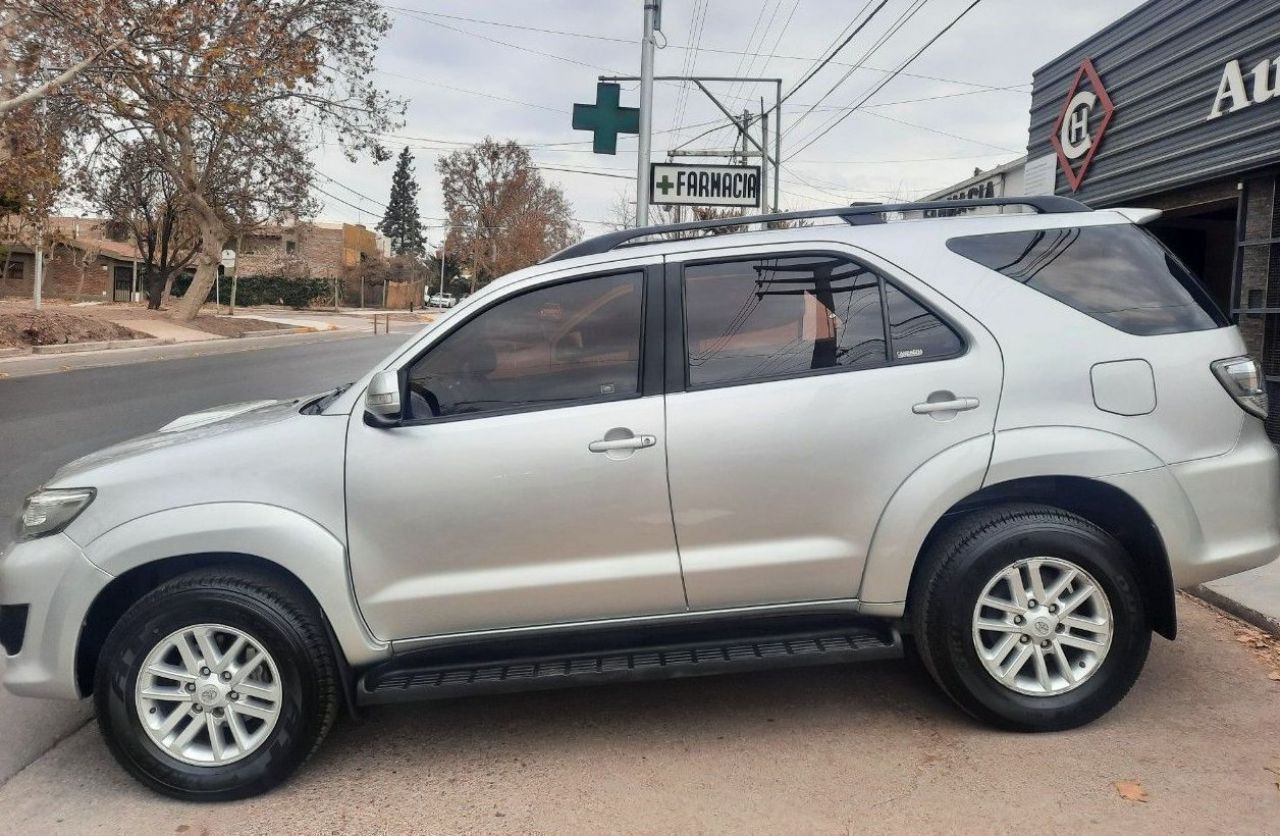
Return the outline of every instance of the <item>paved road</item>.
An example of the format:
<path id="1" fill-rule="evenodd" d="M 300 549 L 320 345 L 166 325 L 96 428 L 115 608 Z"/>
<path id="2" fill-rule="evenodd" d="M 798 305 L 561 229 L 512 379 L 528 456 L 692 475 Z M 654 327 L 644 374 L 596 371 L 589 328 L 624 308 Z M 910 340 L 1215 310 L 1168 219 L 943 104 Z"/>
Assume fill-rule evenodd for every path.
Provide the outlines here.
<path id="1" fill-rule="evenodd" d="M 332 339 L 298 344 L 276 344 L 254 351 L 235 346 L 237 352 L 79 370 L 0 380 L 0 507 L 0 548 L 11 538 L 11 521 L 25 495 L 65 462 L 102 447 L 153 430 L 180 415 L 222 403 L 316 392 L 356 378 L 406 338 L 405 332 L 387 336 Z M 0 688 L 0 783 L 7 779 L 60 738 L 79 726 L 88 715 L 87 706 L 15 698 Z M 119 362 L 115 353 L 106 352 L 108 361 Z"/>
<path id="2" fill-rule="evenodd" d="M 1146 673 L 1119 708 L 1087 729 L 1034 736 L 994 732 L 969 721 L 902 662 L 495 697 L 380 709 L 358 724 L 343 720 L 313 762 L 284 787 L 260 799 L 217 806 L 176 803 L 150 794 L 117 769 L 93 728 L 84 728 L 0 789 L 0 831 L 19 833 L 325 833 L 367 832 L 912 833 L 1276 833 L 1280 815 L 1280 762 L 1280 685 L 1212 612 L 1184 599 L 1179 642 L 1156 641 Z M 1136 780 L 1149 795 L 1146 803 L 1121 799 L 1113 784 Z"/>

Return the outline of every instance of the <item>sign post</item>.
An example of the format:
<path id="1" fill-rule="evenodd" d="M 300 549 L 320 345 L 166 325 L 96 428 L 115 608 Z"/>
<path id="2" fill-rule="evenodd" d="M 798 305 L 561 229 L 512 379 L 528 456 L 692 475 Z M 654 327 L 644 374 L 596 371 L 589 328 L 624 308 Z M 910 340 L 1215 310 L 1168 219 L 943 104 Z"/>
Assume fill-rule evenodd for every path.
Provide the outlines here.
<path id="1" fill-rule="evenodd" d="M 644 0 L 644 26 L 641 62 L 641 102 L 639 118 L 638 156 L 637 163 L 637 227 L 648 226 L 648 218 L 650 183 L 649 179 L 654 71 L 654 31 L 660 29 L 660 0 Z"/>

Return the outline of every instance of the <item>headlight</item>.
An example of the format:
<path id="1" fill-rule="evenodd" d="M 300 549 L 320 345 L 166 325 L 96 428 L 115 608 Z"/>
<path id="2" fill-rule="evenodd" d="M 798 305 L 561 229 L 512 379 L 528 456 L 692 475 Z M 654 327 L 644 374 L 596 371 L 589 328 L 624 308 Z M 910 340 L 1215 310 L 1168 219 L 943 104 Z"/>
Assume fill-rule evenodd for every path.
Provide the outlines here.
<path id="1" fill-rule="evenodd" d="M 37 491 L 26 498 L 17 524 L 16 540 L 29 540 L 59 532 L 72 522 L 92 501 L 97 494 L 94 488 L 72 488 L 68 489 L 49 489 Z"/>

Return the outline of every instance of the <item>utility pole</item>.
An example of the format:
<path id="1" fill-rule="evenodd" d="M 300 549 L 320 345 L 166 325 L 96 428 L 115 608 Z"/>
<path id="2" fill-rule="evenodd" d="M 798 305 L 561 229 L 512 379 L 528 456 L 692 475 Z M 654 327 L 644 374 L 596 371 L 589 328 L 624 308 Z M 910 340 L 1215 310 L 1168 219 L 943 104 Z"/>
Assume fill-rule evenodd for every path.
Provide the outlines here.
<path id="1" fill-rule="evenodd" d="M 237 233 L 236 242 L 236 257 L 233 262 L 232 269 L 231 286 L 229 302 L 229 315 L 234 316 L 235 312 L 238 278 L 238 270 L 242 248 L 242 233 Z"/>
<path id="2" fill-rule="evenodd" d="M 34 260 L 34 308 L 39 311 L 42 301 L 42 289 L 44 265 L 44 241 L 43 237 L 44 221 L 43 216 L 37 223 L 37 239 Z"/>
<path id="3" fill-rule="evenodd" d="M 652 122 L 652 103 L 653 99 L 655 32 L 661 29 L 660 12 L 661 0 L 644 0 L 644 22 L 641 61 L 641 78 L 637 168 L 637 227 L 647 226 L 650 195 L 649 175 Z"/>
<path id="4" fill-rule="evenodd" d="M 769 161 L 766 154 L 762 159 L 760 190 L 762 209 L 767 213 L 769 209 L 769 193 L 768 189 Z M 768 113 L 764 108 L 763 98 L 761 98 L 761 143 L 764 148 L 768 149 L 769 145 Z M 777 208 L 775 204 L 772 211 L 776 212 Z"/>

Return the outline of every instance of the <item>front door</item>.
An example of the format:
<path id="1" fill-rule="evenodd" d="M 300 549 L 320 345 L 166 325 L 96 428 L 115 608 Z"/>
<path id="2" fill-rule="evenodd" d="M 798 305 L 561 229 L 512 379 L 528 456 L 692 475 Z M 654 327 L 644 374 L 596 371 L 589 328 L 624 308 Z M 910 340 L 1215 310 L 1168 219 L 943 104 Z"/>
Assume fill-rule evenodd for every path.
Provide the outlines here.
<path id="1" fill-rule="evenodd" d="M 694 609 L 856 598 L 870 542 L 881 514 L 896 489 L 922 464 L 950 447 L 992 433 L 1001 379 L 999 351 L 987 333 L 957 310 L 930 294 L 924 286 L 909 283 L 850 255 L 791 251 L 757 254 L 745 249 L 740 256 L 672 265 L 670 309 L 684 308 L 685 357 L 668 357 L 667 437 L 671 496 L 689 604 Z M 984 467 L 991 446 L 975 453 Z"/>
<path id="2" fill-rule="evenodd" d="M 113 271 L 113 295 L 112 297 L 114 302 L 126 302 L 131 301 L 132 285 L 132 267 L 116 266 Z"/>
<path id="3" fill-rule="evenodd" d="M 509 294 L 452 329 L 404 367 L 408 419 L 390 429 L 366 426 L 358 409 L 350 422 L 347 455 L 347 511 L 352 574 L 361 610 L 378 638 L 393 639 L 683 611 L 686 607 L 667 491 L 662 369 L 660 270 L 640 268 L 547 284 Z"/>

